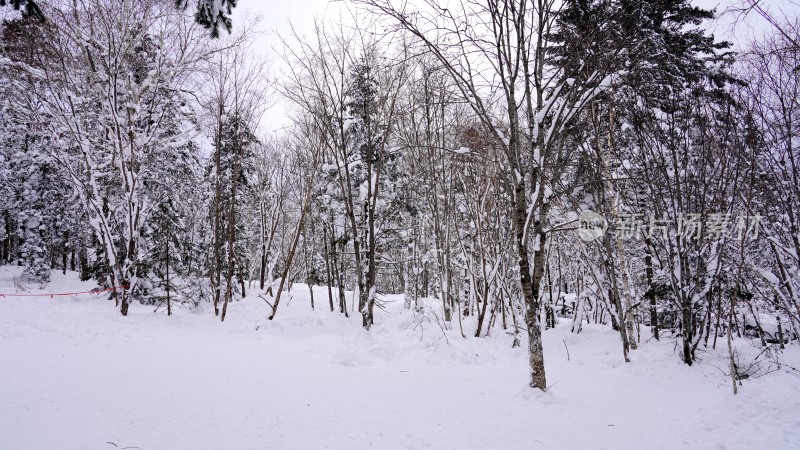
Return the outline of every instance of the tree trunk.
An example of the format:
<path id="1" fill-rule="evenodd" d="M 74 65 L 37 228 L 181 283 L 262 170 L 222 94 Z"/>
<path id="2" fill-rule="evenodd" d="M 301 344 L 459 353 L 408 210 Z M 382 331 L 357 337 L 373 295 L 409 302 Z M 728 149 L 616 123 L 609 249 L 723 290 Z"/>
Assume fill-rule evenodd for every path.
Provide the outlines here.
<path id="1" fill-rule="evenodd" d="M 236 206 L 238 179 L 241 172 L 241 149 L 237 142 L 233 146 L 233 154 L 234 158 L 233 165 L 233 173 L 231 179 L 231 190 L 229 200 L 230 203 L 228 212 L 227 225 L 227 241 L 228 265 L 226 273 L 226 287 L 223 308 L 222 307 L 221 321 L 225 320 L 228 305 L 232 298 L 233 294 L 233 279 L 234 269 L 236 265 L 235 251 L 236 235 Z"/>
<path id="2" fill-rule="evenodd" d="M 220 204 L 222 197 L 222 190 L 220 170 L 221 170 L 221 161 L 222 143 L 224 104 L 220 93 L 216 117 L 217 123 L 215 146 L 214 164 L 215 168 L 215 184 L 213 204 L 213 235 L 212 240 L 214 248 L 213 259 L 213 263 L 210 269 L 210 283 L 211 285 L 215 316 L 219 316 L 220 285 L 221 283 L 221 267 L 222 257 L 220 248 L 223 240 L 222 233 L 222 213 Z"/>
<path id="3" fill-rule="evenodd" d="M 610 277 L 611 288 L 609 290 L 610 299 L 614 305 L 617 313 L 616 322 L 616 329 L 620 334 L 623 347 L 623 354 L 625 362 L 630 362 L 629 356 L 630 346 L 628 332 L 625 317 L 626 315 L 622 305 L 616 275 L 616 270 L 610 262 L 613 255 L 611 244 L 611 237 L 607 232 L 603 237 L 607 258 L 605 261 L 606 270 Z"/>
<path id="4" fill-rule="evenodd" d="M 330 263 L 330 258 L 331 256 L 329 252 L 327 231 L 327 227 L 323 225 L 323 238 L 325 257 L 326 281 L 327 290 L 328 294 L 330 311 L 333 312 L 334 310 L 334 306 L 332 290 L 331 279 L 332 275 Z"/>
<path id="5" fill-rule="evenodd" d="M 691 366 L 693 363 L 693 359 L 691 350 L 692 338 L 692 312 L 688 300 L 684 299 L 681 313 L 682 320 L 681 323 L 682 351 L 682 355 L 684 363 Z"/>
<path id="6" fill-rule="evenodd" d="M 545 259 L 544 248 L 545 234 L 539 230 L 540 224 L 535 224 L 536 231 L 535 238 L 539 240 L 537 247 L 534 252 L 534 263 L 533 278 L 530 265 L 526 240 L 526 229 L 527 213 L 524 184 L 520 180 L 515 186 L 513 218 L 515 227 L 516 243 L 519 261 L 521 290 L 526 307 L 526 325 L 529 341 L 528 353 L 531 372 L 530 386 L 544 391 L 547 387 L 544 363 L 538 299 L 539 283 L 542 278 Z"/>
<path id="7" fill-rule="evenodd" d="M 168 316 L 171 316 L 171 310 L 170 287 L 170 274 L 169 270 L 170 258 L 170 254 L 169 243 L 167 243 L 166 262 L 165 260 L 166 266 L 166 298 L 167 304 Z"/>
<path id="8" fill-rule="evenodd" d="M 300 216 L 289 251 L 283 273 L 272 308 L 271 314 L 267 319 L 273 320 L 278 308 L 282 292 L 290 272 L 299 240 L 303 230 L 306 215 L 313 192 L 314 175 L 311 175 L 308 180 L 307 192 L 300 212 Z"/>

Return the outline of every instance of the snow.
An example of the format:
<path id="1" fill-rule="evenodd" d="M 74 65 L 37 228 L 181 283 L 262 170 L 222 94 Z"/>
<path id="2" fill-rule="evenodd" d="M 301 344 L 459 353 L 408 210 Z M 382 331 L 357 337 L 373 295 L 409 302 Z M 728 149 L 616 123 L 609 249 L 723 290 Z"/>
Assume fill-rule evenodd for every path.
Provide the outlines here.
<path id="1" fill-rule="evenodd" d="M 317 311 L 310 311 L 306 285 L 296 285 L 292 301 L 282 305 L 275 321 L 266 321 L 266 305 L 257 297 L 230 304 L 226 322 L 220 323 L 206 307 L 199 310 L 178 309 L 171 317 L 151 306 L 133 304 L 128 317 L 122 317 L 111 302 L 90 294 L 67 297 L 0 297 L 0 449 L 106 449 L 136 447 L 141 449 L 360 448 L 395 449 L 666 448 L 793 448 L 800 442 L 800 377 L 780 371 L 744 382 L 737 397 L 731 394 L 730 380 L 717 368 L 725 368 L 724 347 L 702 353 L 694 368 L 680 364 L 673 340 L 643 341 L 629 365 L 622 362 L 618 335 L 610 329 L 586 324 L 580 334 L 569 333 L 570 321 L 562 319 L 556 330 L 543 331 L 549 390 L 544 392 L 529 390 L 525 345 L 511 349 L 512 337 L 496 327 L 488 338 L 461 338 L 456 320 L 452 330 L 442 331 L 434 318 L 403 310 L 401 296 L 384 296 L 386 311 L 376 309 L 376 323 L 370 332 L 362 331 L 358 314 L 348 319 L 327 310 L 327 290 L 316 288 Z M 39 292 L 85 292 L 95 285 L 78 281 L 75 273 L 52 272 L 52 282 Z M 0 267 L 0 293 L 11 293 L 22 268 Z M 788 365 L 800 367 L 800 345 L 789 344 L 783 356 Z M 739 353 L 758 353 L 757 341 L 736 341 Z M 464 319 L 465 335 L 471 336 L 476 322 Z"/>
<path id="2" fill-rule="evenodd" d="M 779 280 L 777 276 L 773 273 L 767 270 L 760 270 L 759 272 L 764 279 L 768 281 L 770 283 L 774 285 L 778 284 Z"/>

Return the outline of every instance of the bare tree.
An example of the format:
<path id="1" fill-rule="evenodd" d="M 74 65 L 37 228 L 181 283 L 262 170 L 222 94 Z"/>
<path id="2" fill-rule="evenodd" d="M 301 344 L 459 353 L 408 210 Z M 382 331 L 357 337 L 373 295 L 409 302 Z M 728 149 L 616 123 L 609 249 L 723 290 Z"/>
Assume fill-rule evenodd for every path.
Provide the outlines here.
<path id="1" fill-rule="evenodd" d="M 227 306 L 234 294 L 233 274 L 246 272 L 236 267 L 241 263 L 236 256 L 237 238 L 237 208 L 243 193 L 239 192 L 240 186 L 247 182 L 242 165 L 247 153 L 252 153 L 256 141 L 255 130 L 268 103 L 269 88 L 263 60 L 258 58 L 251 47 L 255 23 L 250 23 L 238 29 L 236 33 L 215 43 L 206 61 L 205 76 L 201 88 L 206 114 L 206 121 L 213 131 L 214 154 L 213 159 L 213 196 L 210 213 L 212 229 L 212 256 L 209 271 L 215 314 L 220 315 L 219 305 L 222 300 L 221 321 L 225 318 Z"/>
<path id="2" fill-rule="evenodd" d="M 309 42 L 295 33 L 295 44 L 286 44 L 287 52 L 285 58 L 290 65 L 289 82 L 281 92 L 313 119 L 315 128 L 320 134 L 320 146 L 324 149 L 325 165 L 339 190 L 349 230 L 349 238 L 352 243 L 356 281 L 363 326 L 369 330 L 373 322 L 373 310 L 375 301 L 378 257 L 378 204 L 382 194 L 382 177 L 389 150 L 391 127 L 395 119 L 396 103 L 404 77 L 404 63 L 389 65 L 379 51 L 378 43 L 372 41 L 359 30 L 345 32 L 341 27 L 333 33 L 318 24 L 313 41 Z"/>
<path id="3" fill-rule="evenodd" d="M 552 0 L 523 1 L 509 0 L 492 0 L 485 3 L 465 2 L 453 8 L 446 7 L 433 0 L 424 1 L 419 8 L 386 0 L 364 0 L 359 2 L 386 16 L 421 42 L 451 77 L 461 96 L 469 105 L 504 156 L 504 181 L 510 188 L 511 219 L 514 226 L 521 287 L 526 309 L 532 387 L 545 390 L 546 384 L 539 312 L 539 299 L 546 259 L 546 242 L 553 180 L 557 178 L 555 162 L 564 150 L 559 144 L 563 129 L 588 102 L 613 80 L 615 74 L 590 67 L 586 61 L 569 67 L 548 65 L 549 40 L 558 7 Z"/>

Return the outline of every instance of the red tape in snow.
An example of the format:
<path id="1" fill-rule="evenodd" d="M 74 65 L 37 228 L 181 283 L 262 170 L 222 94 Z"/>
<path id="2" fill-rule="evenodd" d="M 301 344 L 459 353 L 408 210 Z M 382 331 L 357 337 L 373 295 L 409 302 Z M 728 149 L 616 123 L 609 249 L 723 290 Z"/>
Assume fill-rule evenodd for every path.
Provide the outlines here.
<path id="1" fill-rule="evenodd" d="M 128 289 L 127 285 L 122 287 L 113 286 L 108 288 L 99 288 L 88 291 L 79 292 L 57 293 L 30 294 L 28 293 L 23 294 L 15 293 L 0 293 L 0 298 L 11 297 L 48 297 L 53 298 L 59 296 L 71 296 L 85 294 L 99 294 L 103 292 L 110 291 L 115 291 L 118 289 Z"/>

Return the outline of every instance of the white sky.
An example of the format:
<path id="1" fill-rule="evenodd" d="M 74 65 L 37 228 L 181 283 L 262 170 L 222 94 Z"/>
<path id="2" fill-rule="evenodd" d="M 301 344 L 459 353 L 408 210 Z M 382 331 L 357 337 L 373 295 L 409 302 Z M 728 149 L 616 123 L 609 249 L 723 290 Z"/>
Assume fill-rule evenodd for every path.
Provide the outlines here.
<path id="1" fill-rule="evenodd" d="M 733 42 L 735 47 L 743 48 L 754 38 L 761 35 L 770 29 L 769 24 L 753 10 L 744 19 L 729 9 L 734 8 L 740 8 L 750 2 L 746 0 L 693 0 L 692 4 L 708 9 L 716 8 L 719 18 L 709 25 L 709 29 L 721 40 L 727 40 Z M 785 18 L 797 17 L 800 12 L 800 0 L 761 0 L 757 3 L 764 9 L 770 12 L 774 17 L 780 21 Z"/>
<path id="2" fill-rule="evenodd" d="M 310 34 L 313 30 L 313 23 L 315 18 L 319 19 L 351 15 L 347 10 L 354 7 L 348 2 L 337 0 L 239 0 L 239 5 L 235 9 L 233 17 L 235 27 L 249 16 L 260 16 L 262 32 L 257 38 L 256 47 L 267 54 L 271 65 L 270 69 L 276 76 L 280 74 L 281 66 L 280 51 L 275 48 L 281 45 L 277 35 L 287 33 L 290 21 L 299 32 Z M 727 14 L 707 25 L 719 40 L 727 40 L 733 42 L 736 48 L 743 48 L 752 39 L 769 29 L 769 24 L 754 12 L 751 12 L 745 20 L 733 25 L 737 18 L 735 14 Z M 286 106 L 281 99 L 276 97 L 276 104 L 267 111 L 261 123 L 262 132 L 273 132 L 284 126 L 288 121 L 286 117 Z M 760 4 L 778 18 L 787 17 L 796 17 L 800 9 L 800 0 L 761 0 Z M 693 3 L 704 8 L 716 8 L 718 15 L 733 6 L 740 6 L 748 0 L 693 0 Z"/>
<path id="3" fill-rule="evenodd" d="M 299 33 L 310 34 L 313 30 L 314 18 L 333 17 L 338 16 L 343 7 L 347 6 L 343 1 L 315 0 L 239 0 L 233 15 L 234 26 L 256 16 L 260 17 L 260 32 L 256 39 L 255 46 L 258 50 L 265 53 L 270 63 L 270 71 L 275 76 L 279 76 L 283 63 L 280 57 L 280 35 L 288 36 L 290 22 Z M 275 105 L 267 110 L 261 122 L 261 131 L 268 133 L 277 131 L 287 124 L 286 105 L 279 96 L 275 94 Z"/>

